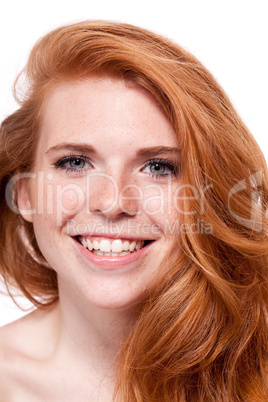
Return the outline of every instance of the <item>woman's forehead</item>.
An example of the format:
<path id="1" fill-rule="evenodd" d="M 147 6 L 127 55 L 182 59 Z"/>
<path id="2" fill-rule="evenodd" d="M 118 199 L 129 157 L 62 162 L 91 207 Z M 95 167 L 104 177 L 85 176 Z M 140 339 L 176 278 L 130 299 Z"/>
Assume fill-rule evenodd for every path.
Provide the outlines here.
<path id="1" fill-rule="evenodd" d="M 44 108 L 41 129 L 41 140 L 46 147 L 54 146 L 58 141 L 67 142 L 65 141 L 80 142 L 89 138 L 100 141 L 104 139 L 108 144 L 115 139 L 123 143 L 128 138 L 128 144 L 138 141 L 149 145 L 153 142 L 157 146 L 164 142 L 171 146 L 177 146 L 177 137 L 170 122 L 163 112 L 161 108 L 149 93 L 136 85 L 128 85 L 125 81 L 106 78 L 99 79 L 94 78 L 83 81 L 63 83 L 55 87 L 48 97 Z"/>

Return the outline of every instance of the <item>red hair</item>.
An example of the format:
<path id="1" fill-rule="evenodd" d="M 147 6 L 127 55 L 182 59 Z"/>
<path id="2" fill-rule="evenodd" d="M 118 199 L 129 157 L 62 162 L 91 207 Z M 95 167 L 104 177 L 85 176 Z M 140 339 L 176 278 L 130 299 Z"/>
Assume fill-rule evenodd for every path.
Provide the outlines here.
<path id="1" fill-rule="evenodd" d="M 24 73 L 29 86 L 19 109 L 2 123 L 0 143 L 1 226 L 0 271 L 8 287 L 16 287 L 38 307 L 44 308 L 58 300 L 57 275 L 47 264 L 37 246 L 32 225 L 8 207 L 4 192 L 9 179 L 17 172 L 30 172 L 34 158 L 43 104 L 49 91 L 59 82 L 89 77 L 93 75 L 113 77 L 132 81 L 149 91 L 162 106 L 180 140 L 182 155 L 182 178 L 186 192 L 193 187 L 202 191 L 210 185 L 210 190 L 205 193 L 205 208 L 201 210 L 199 201 L 192 197 L 183 198 L 181 209 L 189 212 L 180 217 L 181 223 L 190 229 L 200 221 L 212 228 L 212 233 L 190 230 L 179 232 L 180 248 L 177 244 L 166 259 L 163 273 L 149 297 L 140 304 L 136 319 L 118 359 L 118 382 L 115 396 L 121 401 L 214 401 L 268 401 L 268 324 L 267 320 L 268 290 L 268 238 L 266 209 L 268 200 L 267 167 L 260 149 L 221 88 L 209 72 L 191 55 L 173 42 L 143 29 L 125 24 L 87 21 L 57 29 L 46 35 L 34 46 Z"/>

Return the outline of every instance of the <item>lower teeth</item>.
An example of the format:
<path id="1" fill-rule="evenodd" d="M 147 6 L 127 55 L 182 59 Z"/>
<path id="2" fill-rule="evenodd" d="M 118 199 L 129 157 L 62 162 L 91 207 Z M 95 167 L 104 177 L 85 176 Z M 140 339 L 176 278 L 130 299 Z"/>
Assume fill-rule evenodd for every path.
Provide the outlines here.
<path id="1" fill-rule="evenodd" d="M 93 249 L 91 252 L 96 255 L 105 256 L 122 256 L 130 254 L 130 251 L 125 251 L 120 253 L 118 252 L 101 252 L 103 251 Z"/>

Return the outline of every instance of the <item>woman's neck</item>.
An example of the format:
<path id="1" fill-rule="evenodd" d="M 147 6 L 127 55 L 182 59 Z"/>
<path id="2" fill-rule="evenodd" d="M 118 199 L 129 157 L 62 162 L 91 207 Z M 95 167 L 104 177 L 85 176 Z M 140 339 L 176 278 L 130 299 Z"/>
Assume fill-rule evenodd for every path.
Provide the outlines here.
<path id="1" fill-rule="evenodd" d="M 121 348 L 122 344 L 126 338 L 133 320 L 134 312 L 126 309 L 116 310 L 102 309 L 88 304 L 87 300 L 82 299 L 80 296 L 70 292 L 69 288 L 59 280 L 59 293 L 60 301 L 55 307 L 54 323 L 56 336 L 55 341 L 55 349 L 54 354 L 58 359 L 68 361 L 76 361 L 75 366 L 80 365 L 85 367 L 89 367 L 93 364 L 96 370 L 108 370 L 112 372 L 116 358 Z"/>

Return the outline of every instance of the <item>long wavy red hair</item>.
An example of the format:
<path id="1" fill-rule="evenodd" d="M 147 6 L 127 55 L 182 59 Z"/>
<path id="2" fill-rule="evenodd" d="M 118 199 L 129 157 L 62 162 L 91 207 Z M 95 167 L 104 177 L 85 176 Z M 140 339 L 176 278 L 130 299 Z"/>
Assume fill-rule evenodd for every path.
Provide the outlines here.
<path id="1" fill-rule="evenodd" d="M 132 402 L 153 401 L 207 402 L 268 401 L 268 315 L 268 234 L 267 225 L 268 181 L 267 168 L 261 151 L 220 86 L 202 64 L 182 48 L 167 39 L 143 29 L 125 24 L 96 21 L 87 21 L 59 28 L 46 35 L 34 46 L 23 74 L 27 87 L 19 109 L 1 124 L 0 152 L 1 221 L 0 228 L 0 272 L 10 292 L 14 288 L 18 289 L 39 308 L 46 308 L 58 299 L 57 276 L 44 260 L 36 242 L 32 225 L 8 207 L 5 195 L 6 184 L 16 172 L 26 172 L 31 170 L 36 147 L 43 105 L 50 90 L 59 82 L 89 77 L 93 75 L 116 77 L 134 82 L 149 91 L 162 106 L 180 139 L 182 155 L 182 181 L 189 196 L 192 187 L 204 194 L 204 208 L 200 208 L 200 200 L 188 196 L 181 200 L 181 210 L 189 212 L 180 215 L 180 224 L 191 229 L 178 232 L 179 240 L 166 258 L 162 275 L 147 299 L 139 305 L 133 326 L 118 358 L 118 380 L 115 396 L 116 400 Z M 208 233 L 192 229 L 201 222 L 213 229 Z"/>

